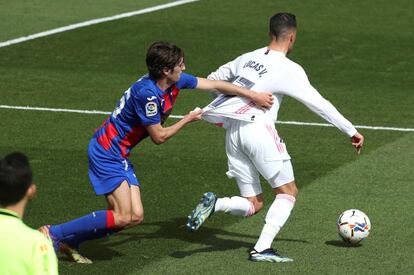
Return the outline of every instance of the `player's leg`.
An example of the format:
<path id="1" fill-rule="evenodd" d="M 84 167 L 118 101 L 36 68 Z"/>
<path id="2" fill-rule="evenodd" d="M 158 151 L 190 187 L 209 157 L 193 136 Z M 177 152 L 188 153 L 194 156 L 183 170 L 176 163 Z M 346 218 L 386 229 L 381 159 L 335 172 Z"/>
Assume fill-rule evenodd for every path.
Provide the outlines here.
<path id="1" fill-rule="evenodd" d="M 140 189 L 140 184 L 135 174 L 133 166 L 127 158 L 124 162 L 126 164 L 126 168 L 124 170 L 124 176 L 127 180 L 123 181 L 122 183 L 115 191 L 108 195 L 106 197 L 108 204 L 108 208 L 114 212 L 115 220 L 115 227 L 118 231 L 126 228 L 130 228 L 135 226 L 143 222 L 144 216 L 144 211 L 141 198 Z"/>
<path id="2" fill-rule="evenodd" d="M 215 194 L 211 192 L 208 192 L 204 194 L 199 203 L 188 218 L 187 226 L 190 231 L 194 231 L 198 229 L 213 213 L 218 212 L 223 212 L 229 214 L 240 216 L 248 217 L 254 215 L 263 205 L 263 198 L 261 194 L 257 196 L 251 197 L 245 197 L 237 196 L 217 198 Z"/>
<path id="3" fill-rule="evenodd" d="M 254 261 L 269 261 L 282 262 L 291 261 L 291 259 L 282 256 L 272 249 L 272 243 L 275 238 L 288 219 L 295 204 L 298 191 L 294 179 L 292 166 L 289 160 L 285 160 L 279 172 L 274 176 L 267 179 L 274 191 L 276 196 L 266 215 L 265 222 L 261 234 L 250 255 L 250 259 Z"/>
<path id="4" fill-rule="evenodd" d="M 260 183 L 249 184 L 242 182 L 238 179 L 236 179 L 240 192 L 240 196 L 226 197 L 218 198 L 215 204 L 214 212 L 222 212 L 233 215 L 249 217 L 257 213 L 262 209 L 264 204 L 264 200 Z"/>
<path id="5" fill-rule="evenodd" d="M 79 245 L 84 241 L 96 239 L 104 237 L 116 232 L 124 229 L 132 225 L 133 209 L 132 204 L 132 188 L 130 188 L 127 181 L 123 181 L 113 192 L 106 195 L 108 206 L 106 210 L 112 212 L 112 222 L 113 226 L 112 230 L 101 229 L 97 228 L 93 231 L 79 232 L 70 236 L 69 236 L 62 240 L 61 249 L 69 258 L 78 263 L 93 263 L 89 259 L 83 256 L 79 252 Z M 139 187 L 135 186 L 134 189 Z"/>
<path id="6" fill-rule="evenodd" d="M 144 219 L 144 209 L 142 203 L 140 189 L 140 187 L 136 185 L 131 185 L 131 221 L 129 225 L 127 226 L 128 228 L 136 226 L 142 223 Z"/>
<path id="7" fill-rule="evenodd" d="M 135 185 L 129 185 L 128 181 L 123 181 L 119 187 L 113 192 L 107 195 L 106 197 L 108 204 L 108 210 L 112 211 L 114 215 L 114 227 L 113 232 L 117 232 L 121 230 L 135 226 L 143 221 L 143 208 L 140 195 L 139 186 Z M 73 260 L 78 263 L 89 263 L 90 260 L 80 254 L 77 248 L 76 248 L 81 242 L 110 235 L 102 230 L 97 230 L 96 232 L 80 235 L 71 241 L 77 243 L 77 246 L 69 245 L 68 241 L 63 242 L 62 248 L 65 253 Z"/>
<path id="8" fill-rule="evenodd" d="M 234 215 L 243 216 L 251 216 L 258 212 L 263 206 L 262 190 L 260 184 L 259 175 L 254 165 L 250 160 L 243 152 L 241 148 L 238 132 L 238 122 L 234 122 L 234 128 L 228 128 L 226 134 L 226 152 L 228 159 L 228 165 L 229 169 L 226 175 L 230 178 L 235 178 L 238 184 L 242 196 L 225 197 L 219 198 L 213 193 L 209 192 L 205 193 L 196 207 L 191 214 L 188 219 L 187 227 L 192 231 L 197 230 L 213 212 L 222 212 Z"/>
<path id="9" fill-rule="evenodd" d="M 109 209 L 113 212 L 114 220 L 114 228 L 119 231 L 131 225 L 132 219 L 132 202 L 131 189 L 127 181 L 125 180 L 111 193 L 106 195 L 107 204 Z"/>
<path id="10" fill-rule="evenodd" d="M 104 210 L 96 211 L 89 214 L 79 218 L 69 221 L 65 223 L 54 225 L 49 226 L 49 225 L 41 227 L 39 230 L 46 235 L 49 235 L 54 243 L 54 247 L 57 252 L 61 241 L 68 241 L 74 244 L 81 242 L 76 239 L 84 240 L 83 235 L 90 235 L 94 238 L 100 238 L 110 234 L 112 234 L 114 226 L 113 220 L 113 215 L 112 211 Z M 46 234 L 45 231 L 49 231 Z"/>
<path id="11" fill-rule="evenodd" d="M 269 261 L 280 262 L 291 261 L 291 259 L 281 256 L 271 248 L 272 243 L 275 237 L 286 222 L 296 201 L 297 189 L 295 184 L 292 166 L 285 146 L 278 136 L 273 124 L 258 124 L 252 125 L 247 125 L 246 130 L 243 134 L 245 141 L 245 151 L 249 158 L 262 176 L 266 179 L 276 193 L 275 199 L 267 213 L 265 223 L 259 239 L 250 254 L 250 259 L 256 261 Z"/>
<path id="12" fill-rule="evenodd" d="M 260 183 L 259 174 L 254 164 L 246 153 L 245 150 L 245 140 L 243 140 L 243 136 L 244 128 L 248 123 L 240 121 L 234 121 L 226 132 L 226 153 L 228 160 L 228 168 L 227 177 L 235 179 L 239 188 L 241 196 L 226 197 L 217 199 L 215 206 L 215 212 L 225 212 L 233 215 L 246 216 L 251 216 L 258 212 L 263 206 L 263 202 L 262 189 Z"/>
<path id="13" fill-rule="evenodd" d="M 104 237 L 113 233 L 113 230 L 119 230 L 124 228 L 131 223 L 132 209 L 131 196 L 131 192 L 127 181 L 123 181 L 114 191 L 106 196 L 109 210 L 104 210 L 92 212 L 92 213 L 65 223 L 51 226 L 47 228 L 49 234 L 55 242 L 55 249 L 58 250 L 58 245 L 60 242 L 64 242 L 73 248 L 77 249 L 80 243 L 87 240 L 95 239 Z M 43 227 L 41 231 L 45 231 L 47 229 Z"/>
<path id="14" fill-rule="evenodd" d="M 127 181 L 123 181 L 112 193 L 106 195 L 108 206 L 108 210 L 95 211 L 87 215 L 62 224 L 54 225 L 50 226 L 49 230 L 51 235 L 56 239 L 66 242 L 72 246 L 77 247 L 82 242 L 86 240 L 94 239 L 103 237 L 113 233 L 113 230 L 119 230 L 124 228 L 130 224 L 132 214 L 131 192 Z"/>

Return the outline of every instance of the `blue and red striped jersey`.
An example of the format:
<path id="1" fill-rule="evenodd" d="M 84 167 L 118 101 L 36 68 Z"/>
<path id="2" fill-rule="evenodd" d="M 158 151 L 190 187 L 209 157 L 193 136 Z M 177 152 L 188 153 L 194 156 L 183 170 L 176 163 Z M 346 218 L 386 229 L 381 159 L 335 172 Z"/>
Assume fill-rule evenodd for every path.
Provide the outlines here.
<path id="1" fill-rule="evenodd" d="M 126 91 L 119 101 L 117 106 L 108 119 L 95 131 L 94 137 L 106 152 L 119 156 L 128 157 L 132 148 L 142 140 L 148 136 L 145 126 L 161 123 L 161 125 L 171 112 L 176 99 L 179 93 L 180 89 L 194 89 L 197 85 L 197 78 L 189 74 L 182 73 L 178 82 L 174 84 L 164 91 L 157 86 L 155 81 L 146 74 L 136 82 Z"/>

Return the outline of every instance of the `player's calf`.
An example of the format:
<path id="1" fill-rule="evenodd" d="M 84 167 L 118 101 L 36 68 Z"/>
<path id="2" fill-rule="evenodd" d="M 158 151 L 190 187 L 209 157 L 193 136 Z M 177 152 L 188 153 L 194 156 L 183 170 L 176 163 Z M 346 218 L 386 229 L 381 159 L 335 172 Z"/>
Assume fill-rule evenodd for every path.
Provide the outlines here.
<path id="1" fill-rule="evenodd" d="M 260 201 L 253 198 L 247 198 L 236 196 L 230 197 L 232 198 L 226 197 L 222 198 L 218 198 L 215 205 L 215 212 L 222 212 L 227 213 L 232 215 L 249 217 L 257 213 L 263 206 L 263 201 Z"/>
<path id="2" fill-rule="evenodd" d="M 264 203 L 263 198 L 255 197 L 247 197 L 249 198 L 245 198 L 253 205 L 254 209 L 254 214 L 258 213 L 262 208 L 263 210 Z"/>
<path id="3" fill-rule="evenodd" d="M 235 196 L 231 197 L 217 198 L 215 194 L 211 192 L 208 192 L 204 194 L 199 203 L 193 211 L 189 216 L 187 226 L 190 231 L 194 231 L 198 229 L 206 220 L 212 213 L 217 212 L 221 212 L 228 213 L 233 215 L 242 216 L 248 217 L 254 215 L 257 211 L 255 205 L 250 201 L 246 198 Z M 263 206 L 263 200 L 256 200 L 255 203 L 260 210 Z"/>

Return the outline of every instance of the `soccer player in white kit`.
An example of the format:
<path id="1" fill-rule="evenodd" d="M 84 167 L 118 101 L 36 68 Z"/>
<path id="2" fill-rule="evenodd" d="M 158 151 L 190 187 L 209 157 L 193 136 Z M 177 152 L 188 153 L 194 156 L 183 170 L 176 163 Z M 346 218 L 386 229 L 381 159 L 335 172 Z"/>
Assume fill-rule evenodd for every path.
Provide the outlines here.
<path id="1" fill-rule="evenodd" d="M 295 203 L 298 192 L 289 155 L 283 140 L 279 137 L 275 127 L 278 112 L 284 95 L 292 97 L 303 103 L 311 110 L 335 126 L 350 138 L 353 145 L 359 154 L 363 144 L 364 138 L 347 119 L 343 117 L 331 103 L 322 97 L 310 83 L 305 72 L 301 66 L 290 60 L 286 56 L 293 47 L 296 36 L 296 19 L 293 14 L 285 13 L 278 13 L 270 18 L 270 44 L 266 47 L 244 54 L 224 65 L 208 76 L 209 79 L 230 81 L 238 85 L 258 91 L 271 91 L 275 99 L 273 106 L 267 110 L 256 107 L 254 103 L 243 98 L 220 95 L 211 103 L 204 108 L 203 118 L 208 121 L 224 127 L 226 131 L 226 151 L 228 158 L 228 177 L 236 179 L 241 196 L 219 198 L 212 192 L 205 193 L 200 202 L 189 217 L 187 227 L 192 231 L 197 230 L 213 212 L 223 212 L 247 217 L 256 214 L 263 206 L 263 197 L 259 177 L 259 173 L 266 179 L 273 189 L 276 195 L 275 199 L 267 213 L 261 234 L 256 244 L 250 252 L 249 259 L 253 261 L 288 262 L 293 260 L 281 255 L 276 251 L 272 249 L 272 242 L 289 217 Z"/>

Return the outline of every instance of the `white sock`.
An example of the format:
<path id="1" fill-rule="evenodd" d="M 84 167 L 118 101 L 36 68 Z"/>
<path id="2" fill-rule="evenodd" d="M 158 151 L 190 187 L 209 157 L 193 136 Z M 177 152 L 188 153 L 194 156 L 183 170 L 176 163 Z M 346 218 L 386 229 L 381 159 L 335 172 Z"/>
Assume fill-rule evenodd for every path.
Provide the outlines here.
<path id="1" fill-rule="evenodd" d="M 215 205 L 215 212 L 222 212 L 229 213 L 233 215 L 244 216 L 250 216 L 254 214 L 255 210 L 253 205 L 250 201 L 245 198 L 236 196 L 230 197 L 232 198 L 226 197 L 222 198 L 218 198 Z"/>
<path id="2" fill-rule="evenodd" d="M 260 236 L 254 248 L 256 251 L 260 252 L 271 247 L 272 242 L 280 230 L 284 225 L 289 217 L 292 209 L 293 209 L 296 199 L 292 196 L 284 194 L 278 194 L 275 200 L 272 204 L 267 213 L 265 221 L 266 222 L 263 228 Z"/>

